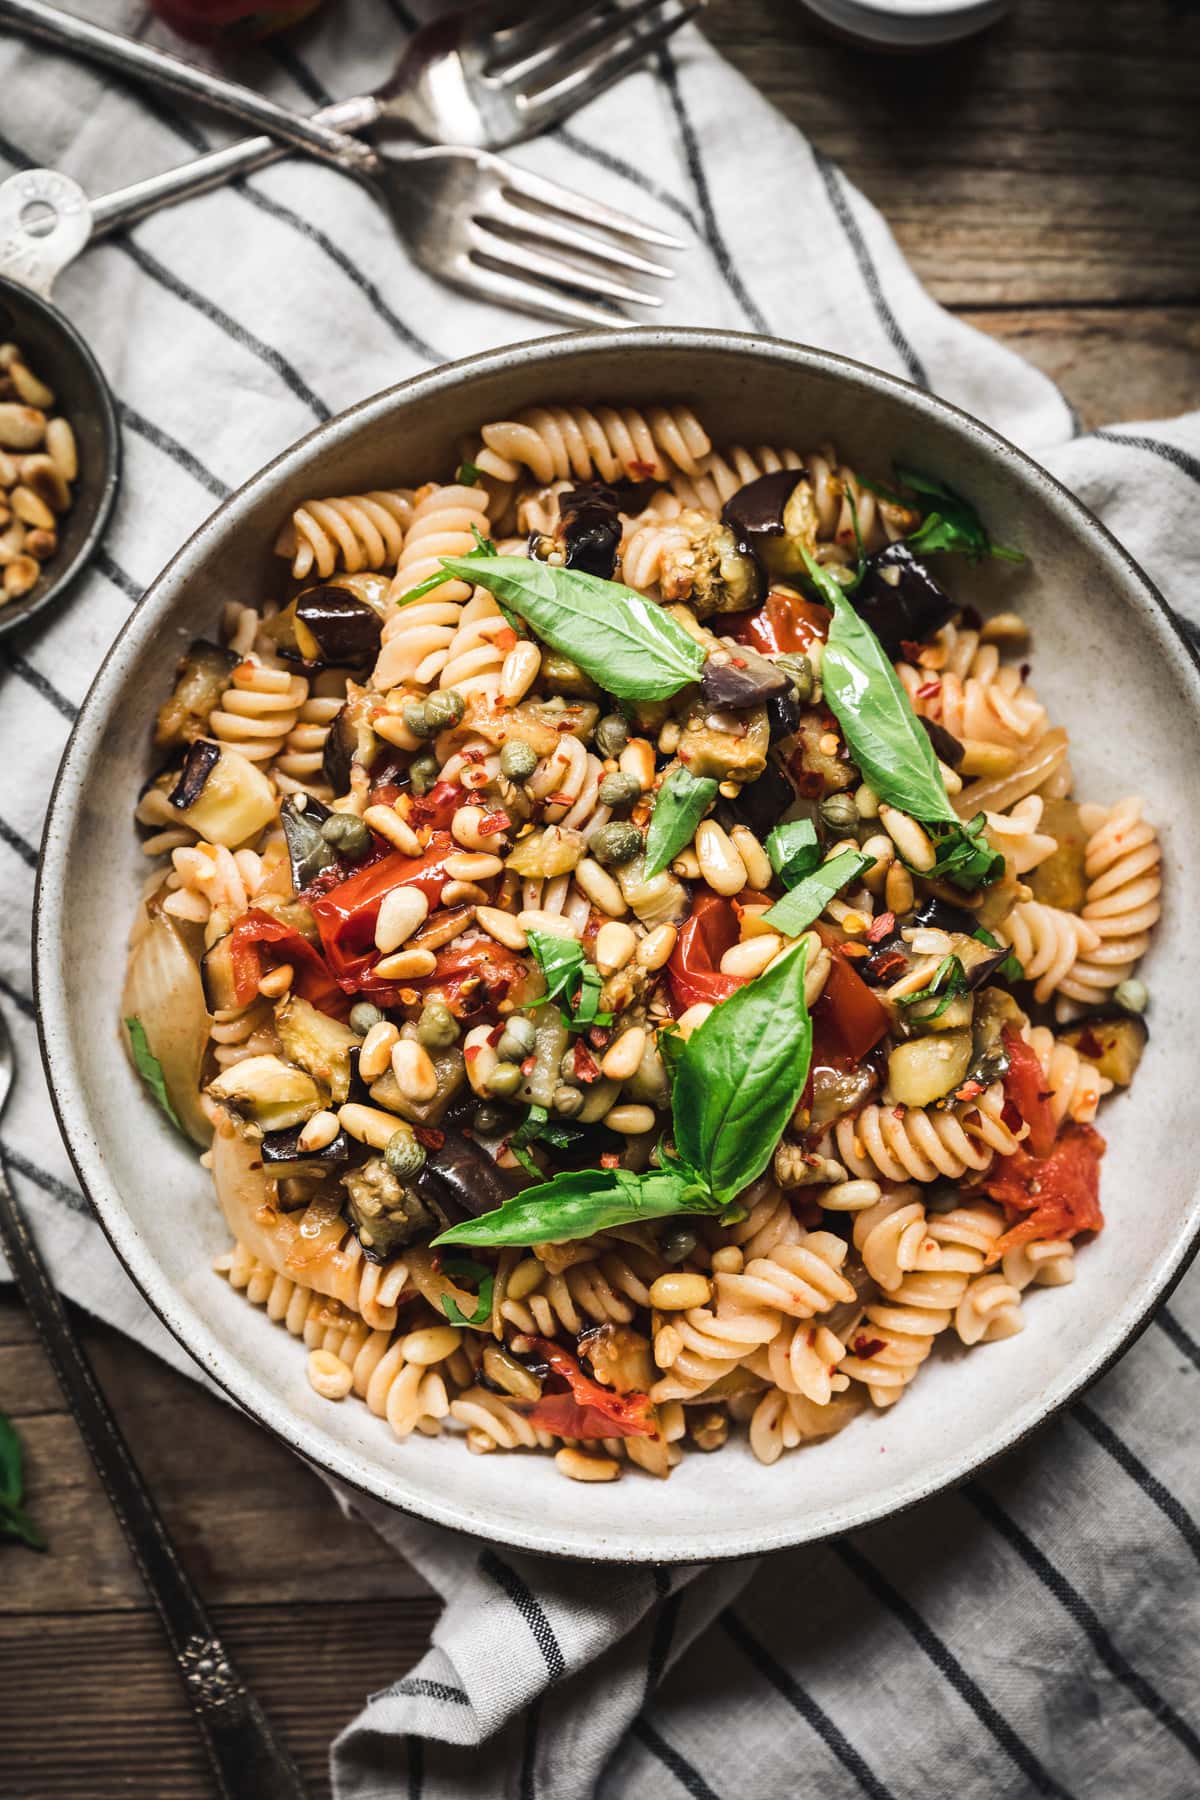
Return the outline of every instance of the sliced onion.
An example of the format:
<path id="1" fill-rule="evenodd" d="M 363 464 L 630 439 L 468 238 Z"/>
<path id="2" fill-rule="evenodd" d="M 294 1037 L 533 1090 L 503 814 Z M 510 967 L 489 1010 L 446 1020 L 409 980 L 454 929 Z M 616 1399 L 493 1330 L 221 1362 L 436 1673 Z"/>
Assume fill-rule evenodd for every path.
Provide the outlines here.
<path id="1" fill-rule="evenodd" d="M 212 1133 L 200 1102 L 200 1075 L 213 1021 L 207 1007 L 198 965 L 173 922 L 161 913 L 151 917 L 130 954 L 121 1006 L 121 1019 L 138 1018 L 151 1053 L 159 1064 L 173 1109 L 189 1135 L 198 1143 L 207 1144 Z"/>

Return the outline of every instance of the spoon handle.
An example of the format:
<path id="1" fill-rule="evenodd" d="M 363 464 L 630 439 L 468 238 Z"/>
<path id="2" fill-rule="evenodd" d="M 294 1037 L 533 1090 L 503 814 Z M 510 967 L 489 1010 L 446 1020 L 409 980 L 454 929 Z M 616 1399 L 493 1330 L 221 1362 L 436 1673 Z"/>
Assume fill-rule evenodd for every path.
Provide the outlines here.
<path id="1" fill-rule="evenodd" d="M 192 64 L 36 0 L 0 0 L 0 23 L 203 102 L 349 172 L 369 173 L 377 162 L 373 150 L 326 124 L 315 122 L 246 87 Z"/>
<path id="2" fill-rule="evenodd" d="M 302 1780 L 259 1705 L 238 1674 L 184 1568 L 84 1352 L 14 1196 L 0 1160 L 0 1244 L 96 1468 L 174 1654 L 188 1699 L 224 1800 L 306 1800 Z"/>

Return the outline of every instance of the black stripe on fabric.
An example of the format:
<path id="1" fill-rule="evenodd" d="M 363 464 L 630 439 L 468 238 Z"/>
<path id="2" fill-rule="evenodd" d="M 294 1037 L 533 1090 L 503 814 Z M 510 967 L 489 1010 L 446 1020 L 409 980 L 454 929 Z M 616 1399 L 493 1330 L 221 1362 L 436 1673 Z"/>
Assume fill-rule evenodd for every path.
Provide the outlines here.
<path id="1" fill-rule="evenodd" d="M 914 1639 L 921 1650 L 1025 1776 L 1035 1792 L 1065 1800 L 1070 1797 L 984 1693 L 943 1640 L 907 1600 L 896 1590 L 856 1547 L 843 1539 L 830 1545 L 834 1553 L 880 1604 L 893 1613 Z"/>
<path id="2" fill-rule="evenodd" d="M 214 302 L 192 288 L 131 238 L 124 238 L 120 246 L 134 261 L 141 270 L 174 296 L 201 313 L 233 342 L 257 357 L 273 370 L 290 390 L 322 423 L 332 417 L 332 412 L 315 393 L 288 359 L 235 320 Z"/>
<path id="3" fill-rule="evenodd" d="M 721 1800 L 719 1796 L 692 1765 L 661 1737 L 644 1715 L 638 1715 L 630 1729 L 632 1735 L 672 1774 L 693 1800 Z"/>
<path id="4" fill-rule="evenodd" d="M 654 1624 L 647 1660 L 643 1701 L 643 1707 L 647 1706 L 662 1677 L 673 1641 L 685 1590 L 663 1600 Z"/>
<path id="5" fill-rule="evenodd" d="M 36 668 L 16 652 L 10 651 L 4 653 L 3 660 L 11 671 L 65 718 L 73 722 L 78 713 L 78 708 L 64 695 Z"/>
<path id="6" fill-rule="evenodd" d="M 0 841 L 8 845 L 29 868 L 36 868 L 38 860 L 38 853 L 35 847 L 0 816 Z"/>
<path id="7" fill-rule="evenodd" d="M 575 154 L 620 177 L 671 210 L 684 220 L 698 237 L 703 235 L 699 221 L 683 200 L 660 186 L 634 165 L 617 156 L 604 147 L 592 144 L 561 124 L 549 133 Z"/>
<path id="8" fill-rule="evenodd" d="M 11 1147 L 0 1144 L 0 1152 L 11 1169 L 15 1169 L 48 1195 L 64 1204 L 72 1211 L 86 1217 L 91 1217 L 91 1209 L 83 1196 L 47 1172 L 40 1169 Z"/>
<path id="9" fill-rule="evenodd" d="M 719 1622 L 750 1663 L 787 1701 L 821 1739 L 847 1771 L 852 1774 L 872 1800 L 896 1800 L 891 1791 L 874 1772 L 861 1754 L 845 1737 L 839 1728 L 817 1703 L 753 1636 L 731 1607 L 719 1614 Z"/>
<path id="10" fill-rule="evenodd" d="M 116 405 L 123 424 L 167 456 L 217 499 L 225 499 L 232 490 L 202 463 L 190 450 L 162 428 L 150 421 L 125 402 L 118 399 Z"/>
<path id="11" fill-rule="evenodd" d="M 526 1709 L 521 1762 L 518 1781 L 519 1800 L 536 1800 L 536 1766 L 538 1750 L 538 1738 L 543 1695 L 538 1695 Z"/>
<path id="12" fill-rule="evenodd" d="M 1164 1332 L 1172 1342 L 1193 1364 L 1196 1368 L 1200 1370 L 1200 1345 L 1187 1331 L 1165 1304 L 1159 1310 L 1154 1321 Z"/>
<path id="13" fill-rule="evenodd" d="M 0 974 L 0 990 L 23 1015 L 31 1020 L 36 1018 L 36 1009 L 32 1000 L 25 995 L 4 977 Z"/>
<path id="14" fill-rule="evenodd" d="M 480 1552 L 478 1567 L 504 1591 L 526 1622 L 544 1658 L 551 1681 L 559 1680 L 566 1672 L 565 1657 L 543 1608 L 521 1577 L 488 1547 Z"/>
<path id="15" fill-rule="evenodd" d="M 1136 1455 L 1109 1425 L 1086 1402 L 1080 1401 L 1071 1409 L 1074 1417 L 1093 1438 L 1153 1502 L 1180 1533 L 1196 1558 L 1200 1562 L 1200 1528 L 1188 1510 Z"/>
<path id="16" fill-rule="evenodd" d="M 1001 1507 L 992 1495 L 974 1481 L 967 1481 L 960 1490 L 998 1534 L 1006 1540 L 1080 1628 L 1107 1669 L 1153 1718 L 1169 1731 L 1196 1762 L 1200 1762 L 1200 1737 L 1144 1676 L 1135 1670 L 1111 1639 L 1103 1623 L 1085 1598 Z"/>
<path id="17" fill-rule="evenodd" d="M 97 548 L 93 554 L 93 564 L 107 579 L 135 605 L 139 604 L 144 595 L 145 590 L 128 575 L 103 548 Z"/>
<path id="18" fill-rule="evenodd" d="M 309 69 L 298 54 L 289 46 L 275 39 L 268 45 L 270 56 L 278 68 L 284 72 L 315 106 L 321 107 L 331 104 L 333 98 Z"/>
<path id="19" fill-rule="evenodd" d="M 880 277 L 864 237 L 854 217 L 842 187 L 840 170 L 830 158 L 814 146 L 812 152 L 815 165 L 821 178 L 832 209 L 848 241 L 877 317 L 887 338 L 901 359 L 911 380 L 927 390 L 930 384 L 924 365 L 901 328 L 884 292 Z"/>
<path id="20" fill-rule="evenodd" d="M 418 21 L 401 0 L 385 0 L 385 5 L 399 24 L 405 29 L 414 33 L 418 28 Z"/>
<path id="21" fill-rule="evenodd" d="M 422 1800 L 424 1781 L 424 1742 L 417 1734 L 406 1734 L 408 1800 Z"/>
<path id="22" fill-rule="evenodd" d="M 1200 483 L 1200 461 L 1176 445 L 1140 434 L 1129 434 L 1110 428 L 1098 428 L 1089 435 L 1104 442 L 1136 449 L 1154 455 L 1185 473 L 1194 481 Z"/>
<path id="23" fill-rule="evenodd" d="M 456 1705 L 470 1705 L 469 1697 L 462 1689 L 426 1678 L 411 1677 L 399 1680 L 386 1691 L 389 1696 L 430 1698 Z"/>
<path id="24" fill-rule="evenodd" d="M 703 221 L 703 236 L 727 286 L 756 330 L 768 335 L 770 328 L 767 321 L 746 289 L 723 237 L 716 217 L 696 135 L 682 92 L 675 63 L 669 49 L 665 47 L 659 52 L 658 67 L 669 94 L 681 137 L 687 166 Z"/>

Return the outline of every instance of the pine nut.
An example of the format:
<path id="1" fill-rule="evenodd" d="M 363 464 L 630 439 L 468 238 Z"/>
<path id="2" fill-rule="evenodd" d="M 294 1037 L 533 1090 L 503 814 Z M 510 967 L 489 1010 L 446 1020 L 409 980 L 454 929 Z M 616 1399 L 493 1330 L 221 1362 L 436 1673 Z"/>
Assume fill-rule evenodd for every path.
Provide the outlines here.
<path id="1" fill-rule="evenodd" d="M 47 451 L 65 481 L 72 482 L 78 477 L 78 457 L 75 437 L 71 426 L 65 418 L 58 417 L 48 420 L 45 430 L 45 442 Z"/>
<path id="2" fill-rule="evenodd" d="M 836 1211 L 860 1211 L 877 1204 L 881 1197 L 881 1190 L 878 1184 L 869 1179 L 843 1181 L 827 1187 L 820 1195 L 820 1203 L 823 1208 Z"/>
<path id="3" fill-rule="evenodd" d="M 385 955 L 399 948 L 426 919 L 429 912 L 429 902 L 420 887 L 401 886 L 392 889 L 384 895 L 379 910 L 374 934 L 376 947 Z M 369 814 L 376 809 L 368 809 L 367 824 L 371 823 Z"/>
<path id="4" fill-rule="evenodd" d="M 657 1116 L 652 1107 L 640 1104 L 625 1103 L 613 1107 L 604 1115 L 603 1122 L 608 1128 L 622 1135 L 636 1136 L 653 1130 L 657 1121 Z"/>
<path id="5" fill-rule="evenodd" d="M 502 666 L 498 699 L 508 705 L 513 705 L 521 699 L 533 684 L 539 674 L 542 659 L 539 647 L 529 640 L 521 640 L 507 655 Z"/>
<path id="6" fill-rule="evenodd" d="M 46 424 L 44 412 L 40 409 L 16 403 L 4 402 L 0 404 L 0 447 L 20 452 L 36 450 L 43 441 Z"/>
<path id="7" fill-rule="evenodd" d="M 878 796 L 868 783 L 863 782 L 855 791 L 853 796 L 856 809 L 861 819 L 873 819 L 878 816 L 879 804 Z"/>
<path id="8" fill-rule="evenodd" d="M 261 978 L 258 984 L 258 993 L 264 997 L 272 999 L 280 997 L 290 989 L 294 976 L 294 966 L 286 962 L 278 965 Z"/>
<path id="9" fill-rule="evenodd" d="M 721 826 L 711 819 L 701 821 L 696 831 L 695 844 L 700 873 L 708 886 L 721 895 L 728 897 L 737 893 L 748 884 L 745 865 L 730 839 Z"/>
<path id="10" fill-rule="evenodd" d="M 647 1033 L 643 1027 L 633 1026 L 621 1033 L 607 1051 L 601 1061 L 602 1074 L 607 1078 L 623 1081 L 635 1074 L 641 1062 L 646 1043 Z"/>
<path id="11" fill-rule="evenodd" d="M 481 906 L 476 909 L 475 918 L 480 927 L 498 942 L 515 951 L 524 950 L 527 946 L 527 937 L 516 918 L 498 908 L 487 906 Z"/>
<path id="12" fill-rule="evenodd" d="M 638 948 L 638 941 L 632 928 L 621 922 L 612 920 L 601 927 L 595 941 L 595 951 L 596 965 L 602 975 L 608 976 L 625 967 L 633 957 Z"/>
<path id="13" fill-rule="evenodd" d="M 980 631 L 980 642 L 991 643 L 1009 645 L 1022 643 L 1029 637 L 1029 628 L 1025 620 L 1015 613 L 1010 611 L 1000 613 L 985 621 Z"/>
<path id="14" fill-rule="evenodd" d="M 540 909 L 527 909 L 517 915 L 518 923 L 526 932 L 537 931 L 561 937 L 578 939 L 581 934 L 580 928 L 565 916 L 551 913 Z"/>
<path id="15" fill-rule="evenodd" d="M 831 953 L 814 933 L 807 933 L 809 947 L 805 973 L 805 994 L 806 1006 L 811 1010 L 822 993 L 832 965 Z"/>
<path id="16" fill-rule="evenodd" d="M 430 1366 L 443 1360 L 459 1348 L 462 1338 L 461 1330 L 448 1325 L 436 1325 L 418 1329 L 407 1334 L 401 1341 L 401 1352 L 406 1363 Z"/>
<path id="17" fill-rule="evenodd" d="M 431 919 L 409 942 L 409 950 L 437 950 L 462 933 L 474 920 L 474 907 L 465 905 L 449 911 L 439 910 Z M 446 895 L 447 889 L 443 889 L 443 901 Z"/>
<path id="18" fill-rule="evenodd" d="M 766 891 L 770 884 L 773 872 L 769 857 L 753 832 L 743 825 L 735 825 L 730 833 L 731 841 L 743 861 L 750 885 L 757 890 Z"/>
<path id="19" fill-rule="evenodd" d="M 607 1482 L 617 1479 L 621 1472 L 621 1465 L 612 1458 L 593 1455 L 571 1447 L 564 1447 L 555 1454 L 554 1463 L 560 1473 L 575 1481 L 590 1482 Z"/>
<path id="20" fill-rule="evenodd" d="M 929 872 L 936 860 L 936 855 L 929 837 L 918 823 L 899 810 L 882 803 L 879 809 L 880 820 L 906 863 L 921 873 Z"/>
<path id="21" fill-rule="evenodd" d="M 665 965 L 673 953 L 678 935 L 676 927 L 670 924 L 662 924 L 649 931 L 637 948 L 634 958 L 639 966 L 650 971 L 658 970 Z"/>
<path id="22" fill-rule="evenodd" d="M 673 1325 L 665 1325 L 658 1330 L 654 1339 L 654 1359 L 658 1369 L 665 1370 L 671 1368 L 682 1351 L 683 1345 L 681 1335 Z"/>
<path id="23" fill-rule="evenodd" d="M 53 405 L 55 398 L 54 391 L 38 378 L 18 356 L 10 362 L 7 372 L 20 399 L 33 408 L 46 409 Z"/>
<path id="24" fill-rule="evenodd" d="M 616 919 L 628 911 L 626 902 L 617 883 L 600 865 L 590 858 L 584 858 L 575 869 L 575 879 L 579 887 L 591 902 L 601 911 Z"/>
<path id="25" fill-rule="evenodd" d="M 488 821 L 488 814 L 479 806 L 464 806 L 456 811 L 451 822 L 451 832 L 456 841 L 470 851 L 483 853 L 507 846 L 507 840 L 503 833 L 487 833 L 480 830 Z"/>
<path id="26" fill-rule="evenodd" d="M 708 1305 L 712 1292 L 710 1280 L 701 1274 L 687 1271 L 674 1271 L 658 1276 L 649 1289 L 650 1306 L 662 1311 L 683 1311 Z"/>
<path id="27" fill-rule="evenodd" d="M 487 1098 L 490 1078 L 499 1060 L 496 1050 L 489 1042 L 492 1028 L 485 1024 L 473 1028 L 467 1035 L 463 1044 L 466 1071 L 471 1088 L 480 1097 Z"/>
<path id="28" fill-rule="evenodd" d="M 364 822 L 408 856 L 417 857 L 421 855 L 421 844 L 411 826 L 397 814 L 394 807 L 375 805 L 367 808 L 364 814 Z"/>
<path id="29" fill-rule="evenodd" d="M 866 839 L 861 846 L 863 854 L 874 856 L 875 861 L 861 876 L 862 884 L 876 897 L 882 890 L 888 871 L 895 859 L 895 851 L 890 838 L 883 834 L 876 834 Z"/>
<path id="30" fill-rule="evenodd" d="M 408 1100 L 421 1103 L 432 1100 L 438 1092 L 438 1075 L 435 1067 L 424 1046 L 412 1040 L 402 1039 L 393 1046 L 391 1057 L 392 1070 L 401 1093 Z"/>
<path id="31" fill-rule="evenodd" d="M 726 1273 L 737 1274 L 741 1272 L 744 1265 L 744 1255 L 740 1248 L 731 1245 L 723 1247 L 712 1254 L 711 1262 L 714 1273 Z"/>
<path id="32" fill-rule="evenodd" d="M 435 972 L 437 960 L 433 952 L 425 949 L 403 949 L 389 956 L 380 959 L 372 972 L 381 980 L 398 982 L 421 979 Z"/>
<path id="33" fill-rule="evenodd" d="M 411 732 L 400 715 L 385 712 L 376 715 L 371 722 L 373 731 L 382 739 L 395 747 L 410 751 L 420 750 L 423 742 Z M 391 809 L 380 807 L 369 810 L 383 812 Z"/>
<path id="34" fill-rule="evenodd" d="M 22 483 L 55 513 L 65 512 L 71 504 L 70 486 L 57 469 L 52 459 L 45 452 L 24 458 L 22 469 Z"/>
<path id="35" fill-rule="evenodd" d="M 456 906 L 463 904 L 470 906 L 487 903 L 488 897 L 487 890 L 473 882 L 462 880 L 452 880 L 446 884 L 442 891 L 442 904 Z"/>
<path id="36" fill-rule="evenodd" d="M 526 1258 L 516 1266 L 509 1277 L 506 1289 L 506 1298 L 516 1301 L 524 1300 L 539 1286 L 545 1273 L 544 1265 L 535 1257 L 531 1256 Z"/>
<path id="37" fill-rule="evenodd" d="M 699 859 L 694 845 L 688 845 L 671 861 L 671 872 L 681 878 L 693 881 L 699 879 L 701 874 Z"/>
<path id="38" fill-rule="evenodd" d="M 643 738 L 630 739 L 618 760 L 618 766 L 621 773 L 632 776 L 638 781 L 643 792 L 648 791 L 653 785 L 655 774 L 655 752 L 649 741 Z"/>
<path id="39" fill-rule="evenodd" d="M 713 1006 L 709 1003 L 699 1002 L 687 1009 L 677 1021 L 677 1028 L 680 1036 L 685 1041 L 701 1026 L 713 1010 Z"/>
<path id="40" fill-rule="evenodd" d="M 722 974 L 752 978 L 762 973 L 783 947 L 783 939 L 772 931 L 744 940 L 733 946 L 722 956 L 719 967 Z"/>
<path id="41" fill-rule="evenodd" d="M 456 881 L 481 882 L 501 873 L 504 865 L 500 857 L 490 853 L 452 853 L 443 860 L 447 875 Z"/>
<path id="42" fill-rule="evenodd" d="M 322 1110 L 309 1117 L 297 1137 L 297 1147 L 303 1153 L 310 1154 L 325 1148 L 338 1136 L 339 1124 L 336 1114 L 328 1110 Z"/>
<path id="43" fill-rule="evenodd" d="M 386 1020 L 381 1020 L 370 1028 L 363 1041 L 359 1057 L 359 1072 L 363 1080 L 368 1083 L 378 1080 L 390 1064 L 392 1049 L 399 1040 L 399 1031 L 394 1024 Z"/>
<path id="44" fill-rule="evenodd" d="M 948 796 L 952 797 L 962 791 L 963 783 L 961 776 L 954 768 L 946 764 L 939 757 L 938 764 L 945 788 Z"/>
<path id="45" fill-rule="evenodd" d="M 307 1360 L 307 1373 L 309 1382 L 314 1391 L 324 1398 L 335 1401 L 343 1399 L 349 1394 L 354 1379 L 350 1366 L 332 1352 L 324 1349 L 312 1350 Z"/>
<path id="46" fill-rule="evenodd" d="M 885 900 L 887 909 L 899 916 L 909 912 L 914 904 L 915 892 L 911 875 L 901 862 L 894 862 L 888 870 L 885 882 Z"/>
<path id="47" fill-rule="evenodd" d="M 339 1124 L 350 1136 L 374 1149 L 383 1150 L 398 1128 L 398 1120 L 396 1114 L 350 1101 L 340 1107 L 337 1115 Z"/>
<path id="48" fill-rule="evenodd" d="M 47 504 L 33 490 L 22 483 L 11 490 L 7 497 L 13 513 L 27 525 L 49 531 L 55 528 L 55 515 Z"/>
<path id="49" fill-rule="evenodd" d="M 902 934 L 910 945 L 915 954 L 943 958 L 951 954 L 953 947 L 952 941 L 948 933 L 940 929 L 920 927 Z"/>

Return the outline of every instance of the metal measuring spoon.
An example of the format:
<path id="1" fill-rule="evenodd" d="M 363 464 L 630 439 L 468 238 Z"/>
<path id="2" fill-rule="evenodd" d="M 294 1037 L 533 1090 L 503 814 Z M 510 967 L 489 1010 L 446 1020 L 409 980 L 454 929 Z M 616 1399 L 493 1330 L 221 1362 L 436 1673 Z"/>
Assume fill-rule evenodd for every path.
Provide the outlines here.
<path id="1" fill-rule="evenodd" d="M 85 340 L 50 299 L 54 278 L 83 248 L 92 232 L 92 213 L 87 197 L 76 182 L 50 169 L 21 171 L 0 184 L 0 340 L 19 343 L 33 368 L 56 394 L 56 405 L 71 423 L 79 449 L 79 477 L 73 487 L 71 508 L 59 520 L 59 546 L 29 593 L 0 607 L 0 637 L 23 625 L 63 595 L 99 546 L 114 503 L 119 482 L 121 447 L 114 401 L 105 377 Z"/>

